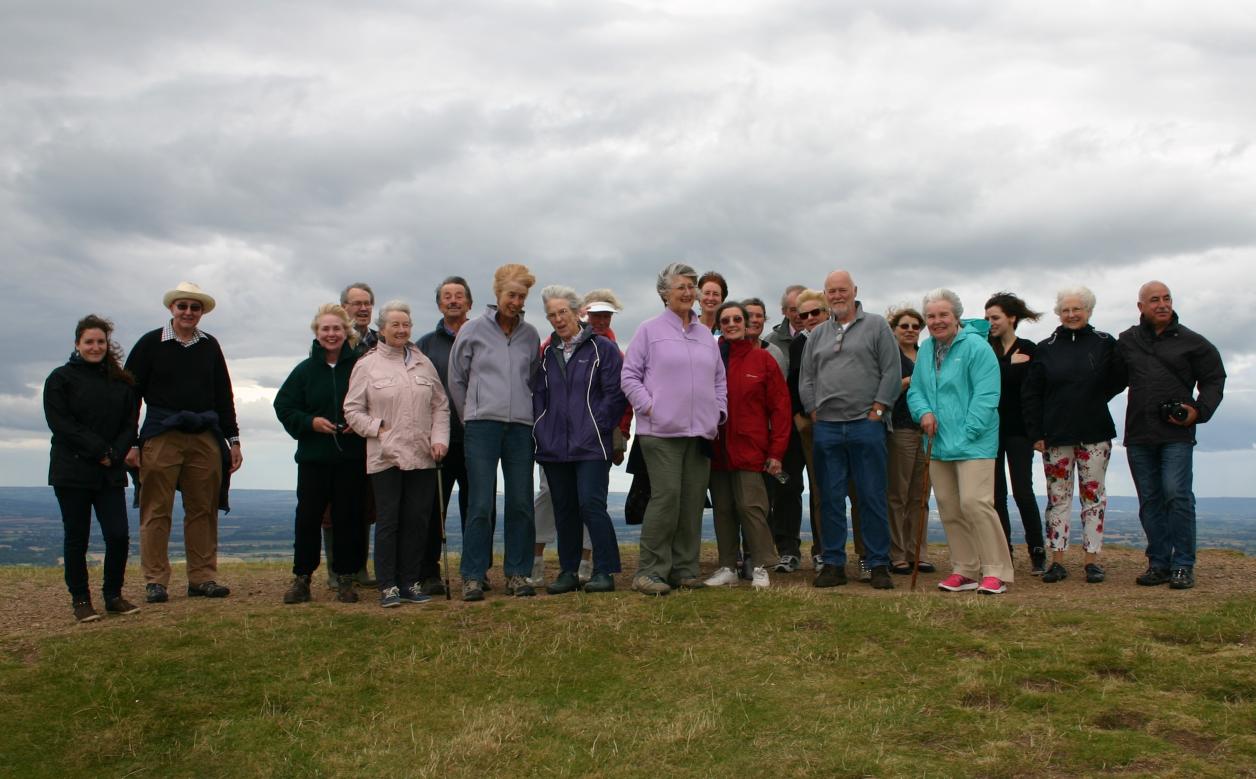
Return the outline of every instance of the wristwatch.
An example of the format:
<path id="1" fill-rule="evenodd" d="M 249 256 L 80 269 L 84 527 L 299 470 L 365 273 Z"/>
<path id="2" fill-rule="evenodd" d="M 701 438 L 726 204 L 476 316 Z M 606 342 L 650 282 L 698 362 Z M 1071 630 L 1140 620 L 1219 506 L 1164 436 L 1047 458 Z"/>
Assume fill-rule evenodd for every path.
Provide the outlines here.
<path id="1" fill-rule="evenodd" d="M 873 412 L 878 418 L 882 417 L 884 413 L 884 409 L 873 408 Z"/>

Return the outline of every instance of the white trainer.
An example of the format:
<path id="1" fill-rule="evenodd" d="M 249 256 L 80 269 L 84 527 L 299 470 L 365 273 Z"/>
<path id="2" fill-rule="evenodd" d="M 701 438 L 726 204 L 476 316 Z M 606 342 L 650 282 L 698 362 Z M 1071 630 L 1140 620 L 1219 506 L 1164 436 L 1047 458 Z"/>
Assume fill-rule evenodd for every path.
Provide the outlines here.
<path id="1" fill-rule="evenodd" d="M 753 568 L 751 586 L 756 589 L 765 589 L 770 587 L 770 582 L 768 572 L 766 568 L 761 566 Z"/>
<path id="2" fill-rule="evenodd" d="M 527 583 L 533 587 L 541 587 L 545 585 L 544 574 L 545 564 L 544 557 L 539 555 L 534 557 L 534 561 L 531 576 L 527 578 Z"/>
<path id="3" fill-rule="evenodd" d="M 738 583 L 738 576 L 730 567 L 721 567 L 711 576 L 705 580 L 705 584 L 710 587 L 725 586 L 736 586 Z"/>
<path id="4" fill-rule="evenodd" d="M 591 580 L 593 573 L 593 565 L 591 560 L 586 559 L 582 559 L 578 567 L 578 580 L 583 584 Z"/>

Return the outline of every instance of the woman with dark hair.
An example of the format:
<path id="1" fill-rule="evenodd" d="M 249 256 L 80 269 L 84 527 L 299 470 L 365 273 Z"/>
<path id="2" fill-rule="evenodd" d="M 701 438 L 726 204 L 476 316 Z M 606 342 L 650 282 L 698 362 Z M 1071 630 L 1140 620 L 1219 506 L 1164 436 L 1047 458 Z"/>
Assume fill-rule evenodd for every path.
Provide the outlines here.
<path id="1" fill-rule="evenodd" d="M 1032 470 L 1034 451 L 1033 442 L 1026 433 L 1022 405 L 1022 386 L 1036 348 L 1033 342 L 1016 336 L 1016 328 L 1023 321 L 1037 321 L 1041 314 L 1030 309 L 1022 299 L 1009 292 L 997 292 L 985 303 L 985 316 L 990 328 L 988 340 L 998 359 L 1001 372 L 1000 421 L 999 449 L 995 462 L 995 505 L 1010 551 L 1012 547 L 1010 519 L 1007 505 L 1008 493 L 1007 475 L 1011 478 L 1012 491 L 1020 516 L 1031 561 L 1031 575 L 1039 576 L 1045 571 L 1045 556 L 1042 521 L 1033 491 Z"/>
<path id="2" fill-rule="evenodd" d="M 898 342 L 902 375 L 902 390 L 891 413 L 892 431 L 888 439 L 888 483 L 887 502 L 891 541 L 891 571 L 896 574 L 910 574 L 914 567 L 923 572 L 933 572 L 936 566 L 925 560 L 915 560 L 915 539 L 925 518 L 922 511 L 925 467 L 927 460 L 919 425 L 913 419 L 907 405 L 907 392 L 910 388 L 924 322 L 923 316 L 912 307 L 890 310 L 887 321 Z M 927 553 L 927 543 L 921 551 Z"/>
<path id="3" fill-rule="evenodd" d="M 66 585 L 71 595 L 74 617 L 81 623 L 100 619 L 91 602 L 86 557 L 93 508 L 106 545 L 102 591 L 107 614 L 134 614 L 139 609 L 121 596 L 129 547 L 129 536 L 125 496 L 126 475 L 124 459 L 137 435 L 135 379 L 122 367 L 121 348 L 111 340 L 113 323 L 96 315 L 88 315 L 76 323 L 75 348 L 68 362 L 54 370 L 45 381 L 43 401 L 46 420 L 52 433 L 49 475 L 61 512 L 64 529 L 64 564 Z"/>
<path id="4" fill-rule="evenodd" d="M 283 597 L 284 604 L 309 602 L 311 577 L 319 564 L 320 529 L 325 511 L 330 511 L 333 550 L 328 563 L 336 575 L 338 602 L 355 604 L 359 599 L 354 586 L 354 574 L 364 567 L 366 559 L 363 517 L 366 483 L 364 439 L 347 426 L 343 408 L 357 356 L 358 333 L 345 309 L 336 303 L 326 303 L 318 308 L 310 325 L 315 337 L 309 357 L 297 365 L 285 380 L 272 403 L 279 420 L 297 443 L 297 504 L 295 512 L 293 580 Z"/>
<path id="5" fill-rule="evenodd" d="M 724 276 L 714 271 L 708 271 L 699 278 L 697 283 L 700 312 L 699 321 L 718 337 L 719 327 L 716 318 L 716 310 L 728 297 L 728 286 Z"/>
<path id="6" fill-rule="evenodd" d="M 753 339 L 746 337 L 749 315 L 744 304 L 730 301 L 717 308 L 717 320 L 722 334 L 719 347 L 726 374 L 728 411 L 726 422 L 720 426 L 711 467 L 710 485 L 719 558 L 718 569 L 704 582 L 709 586 L 737 585 L 736 559 L 744 533 L 752 563 L 751 586 L 764 589 L 770 585 L 767 567 L 776 561 L 773 537 L 767 522 L 769 499 L 762 473 L 779 476 L 790 433 L 791 417 L 788 390 L 776 360 Z"/>

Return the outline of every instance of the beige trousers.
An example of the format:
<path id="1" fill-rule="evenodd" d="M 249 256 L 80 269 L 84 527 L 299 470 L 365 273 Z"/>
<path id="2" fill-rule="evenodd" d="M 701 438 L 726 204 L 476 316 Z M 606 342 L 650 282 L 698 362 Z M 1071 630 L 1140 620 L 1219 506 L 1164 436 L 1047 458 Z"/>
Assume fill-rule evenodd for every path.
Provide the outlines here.
<path id="1" fill-rule="evenodd" d="M 994 459 L 975 459 L 958 461 L 931 461 L 930 474 L 951 556 L 953 572 L 975 581 L 991 575 L 1010 584 L 1014 577 L 1010 554 L 993 501 L 994 479 Z"/>
<path id="2" fill-rule="evenodd" d="M 145 582 L 169 586 L 171 575 L 168 547 L 176 488 L 181 492 L 184 511 L 184 534 L 188 585 L 196 585 L 217 579 L 217 529 L 219 493 L 222 477 L 221 452 L 212 432 L 190 433 L 170 431 L 146 440 L 142 448 L 140 475 L 140 555 Z"/>
<path id="3" fill-rule="evenodd" d="M 767 524 L 768 496 L 762 473 L 749 471 L 723 471 L 711 470 L 710 487 L 713 504 L 714 526 L 718 548 L 719 566 L 734 569 L 742 533 L 744 532 L 754 567 L 767 567 L 777 561 L 772 534 Z"/>

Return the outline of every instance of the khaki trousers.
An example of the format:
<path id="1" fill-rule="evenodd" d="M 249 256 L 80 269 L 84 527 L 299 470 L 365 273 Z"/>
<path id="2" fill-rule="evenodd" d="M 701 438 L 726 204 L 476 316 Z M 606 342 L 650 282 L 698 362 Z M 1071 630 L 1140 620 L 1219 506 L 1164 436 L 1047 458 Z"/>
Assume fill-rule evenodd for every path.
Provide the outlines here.
<path id="1" fill-rule="evenodd" d="M 996 577 L 1005 582 L 1013 582 L 1014 576 L 1010 554 L 993 501 L 994 459 L 975 459 L 958 461 L 931 461 L 930 475 L 951 554 L 953 572 L 970 579 L 979 580 L 986 576 Z"/>
<path id="2" fill-rule="evenodd" d="M 168 550 L 175 490 L 181 491 L 184 511 L 184 534 L 188 584 L 194 586 L 217 578 L 217 512 L 222 473 L 221 452 L 212 432 L 190 433 L 170 431 L 144 441 L 140 471 L 140 553 L 145 582 L 169 586 L 171 571 Z"/>
<path id="3" fill-rule="evenodd" d="M 741 534 L 744 532 L 754 566 L 766 568 L 777 561 L 772 535 L 767 523 L 768 495 L 761 472 L 743 471 L 711 471 L 710 475 L 710 487 L 713 504 L 714 526 L 718 548 L 719 566 L 735 569 L 737 553 L 740 547 Z"/>
<path id="4" fill-rule="evenodd" d="M 892 563 L 917 562 L 914 558 L 916 538 L 924 518 L 922 507 L 926 453 L 921 434 L 918 429 L 905 428 L 892 431 L 888 440 L 888 490 L 887 501 L 891 543 L 890 556 Z M 922 542 L 921 559 L 927 559 L 927 543 Z"/>
<path id="5" fill-rule="evenodd" d="M 666 438 L 642 435 L 636 441 L 642 450 L 650 481 L 651 493 L 640 530 L 638 575 L 657 576 L 671 584 L 698 577 L 704 497 L 709 483 L 710 459 L 701 451 L 698 437 Z"/>

